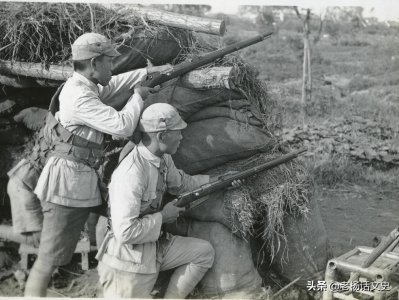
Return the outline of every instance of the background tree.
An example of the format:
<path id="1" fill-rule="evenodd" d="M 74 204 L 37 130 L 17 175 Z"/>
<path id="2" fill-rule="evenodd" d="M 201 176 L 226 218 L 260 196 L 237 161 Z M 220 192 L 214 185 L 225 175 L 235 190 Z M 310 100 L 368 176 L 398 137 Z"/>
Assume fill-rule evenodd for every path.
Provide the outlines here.
<path id="1" fill-rule="evenodd" d="M 302 21 L 303 27 L 303 38 L 304 42 L 303 61 L 303 65 L 302 88 L 302 95 L 301 100 L 304 110 L 311 101 L 312 95 L 312 87 L 311 64 L 311 52 L 309 39 L 310 31 L 309 26 L 311 15 L 311 9 L 306 9 L 305 15 L 301 15 L 301 14 L 295 5 L 294 9 L 298 17 Z"/>
<path id="2" fill-rule="evenodd" d="M 268 6 L 248 5 L 243 5 L 239 7 L 239 15 L 243 16 L 247 15 L 251 16 L 251 15 L 255 17 L 255 22 L 257 25 L 266 26 L 272 26 L 275 21 L 275 18 L 274 13 L 275 7 L 273 6 Z"/>
<path id="3" fill-rule="evenodd" d="M 205 14 L 211 10 L 211 6 L 209 5 L 190 5 L 170 4 L 166 4 L 164 5 L 150 5 L 153 7 L 181 14 L 190 15 L 201 17 L 203 17 Z"/>

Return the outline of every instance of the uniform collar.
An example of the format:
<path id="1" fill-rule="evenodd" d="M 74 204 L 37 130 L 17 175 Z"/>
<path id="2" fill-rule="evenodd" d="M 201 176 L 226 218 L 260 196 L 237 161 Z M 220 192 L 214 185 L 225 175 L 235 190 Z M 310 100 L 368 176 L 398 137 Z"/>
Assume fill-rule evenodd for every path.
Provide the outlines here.
<path id="1" fill-rule="evenodd" d="M 99 94 L 99 90 L 97 85 L 88 79 L 84 76 L 77 72 L 73 72 L 72 78 L 75 80 L 79 81 L 83 83 L 87 86 L 92 90 L 98 94 Z"/>
<path id="2" fill-rule="evenodd" d="M 147 149 L 142 142 L 140 142 L 137 148 L 139 153 L 143 157 L 157 168 L 160 168 L 161 158 L 155 155 Z"/>

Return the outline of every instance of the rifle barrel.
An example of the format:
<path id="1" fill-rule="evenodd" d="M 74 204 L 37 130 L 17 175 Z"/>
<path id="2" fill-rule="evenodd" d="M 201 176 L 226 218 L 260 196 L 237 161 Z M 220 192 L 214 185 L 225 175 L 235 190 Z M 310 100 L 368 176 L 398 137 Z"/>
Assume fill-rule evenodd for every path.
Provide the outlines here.
<path id="1" fill-rule="evenodd" d="M 299 155 L 308 150 L 305 148 L 301 148 L 301 149 L 293 151 L 278 158 L 265 163 L 237 173 L 230 176 L 227 178 L 217 180 L 219 181 L 209 183 L 204 185 L 195 191 L 182 194 L 178 199 L 175 205 L 179 207 L 183 207 L 187 205 L 191 202 L 204 196 L 216 191 L 227 187 L 235 180 L 246 178 L 262 171 L 265 170 L 271 169 L 281 164 L 289 161 L 295 158 Z"/>
<path id="2" fill-rule="evenodd" d="M 267 32 L 256 36 L 233 44 L 224 48 L 213 51 L 198 58 L 191 62 L 184 62 L 174 66 L 174 70 L 172 72 L 165 74 L 156 74 L 151 77 L 151 74 L 149 77 L 143 84 L 145 86 L 154 87 L 167 81 L 174 78 L 184 74 L 190 71 L 210 63 L 216 59 L 244 48 L 254 44 L 262 41 L 270 37 L 274 32 Z"/>

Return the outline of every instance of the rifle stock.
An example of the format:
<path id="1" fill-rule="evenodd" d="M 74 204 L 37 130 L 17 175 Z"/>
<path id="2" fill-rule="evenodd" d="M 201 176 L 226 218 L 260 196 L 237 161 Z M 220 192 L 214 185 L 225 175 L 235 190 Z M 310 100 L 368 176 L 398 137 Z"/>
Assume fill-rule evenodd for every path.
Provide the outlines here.
<path id="1" fill-rule="evenodd" d="M 174 205 L 178 207 L 183 207 L 187 206 L 194 201 L 203 197 L 211 193 L 216 191 L 227 187 L 231 185 L 234 180 L 243 179 L 265 170 L 271 169 L 279 165 L 287 162 L 295 158 L 308 149 L 303 148 L 284 155 L 278 158 L 265 163 L 243 171 L 225 177 L 213 182 L 203 185 L 197 189 L 193 191 L 184 193 L 177 197 L 177 201 Z"/>
<path id="2" fill-rule="evenodd" d="M 197 68 L 198 68 L 226 55 L 241 49 L 262 41 L 270 37 L 274 32 L 267 32 L 245 40 L 236 43 L 221 49 L 211 52 L 200 57 L 191 62 L 184 62 L 174 66 L 172 71 L 168 73 L 160 73 L 158 72 L 148 75 L 146 80 L 141 85 L 149 87 L 154 87 L 167 81 L 177 77 Z"/>

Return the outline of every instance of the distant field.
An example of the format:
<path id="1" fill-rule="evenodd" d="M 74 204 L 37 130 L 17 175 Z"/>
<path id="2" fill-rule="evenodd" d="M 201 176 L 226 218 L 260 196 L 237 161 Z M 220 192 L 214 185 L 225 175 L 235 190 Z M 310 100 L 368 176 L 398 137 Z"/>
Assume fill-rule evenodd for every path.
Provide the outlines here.
<path id="1" fill-rule="evenodd" d="M 376 235 L 387 234 L 399 220 L 399 205 L 396 200 L 399 184 L 399 82 L 399 28 L 391 28 L 381 25 L 352 30 L 349 26 L 329 24 L 327 32 L 323 32 L 320 41 L 311 45 L 312 76 L 313 80 L 312 101 L 306 107 L 306 115 L 302 115 L 301 90 L 303 45 L 301 29 L 296 22 L 290 22 L 297 25 L 290 27 L 283 23 L 271 39 L 240 51 L 246 61 L 258 69 L 260 78 L 267 83 L 270 95 L 280 103 L 283 114 L 283 138 L 291 140 L 292 147 L 297 143 L 307 146 L 310 152 L 305 161 L 313 174 L 320 206 L 327 232 L 331 240 L 335 256 L 341 254 L 358 245 L 371 245 L 372 238 Z M 248 32 L 252 33 L 258 29 L 255 25 L 238 20 L 231 20 L 229 32 L 225 40 L 231 42 L 245 38 Z M 311 39 L 315 36 L 313 31 Z"/>

